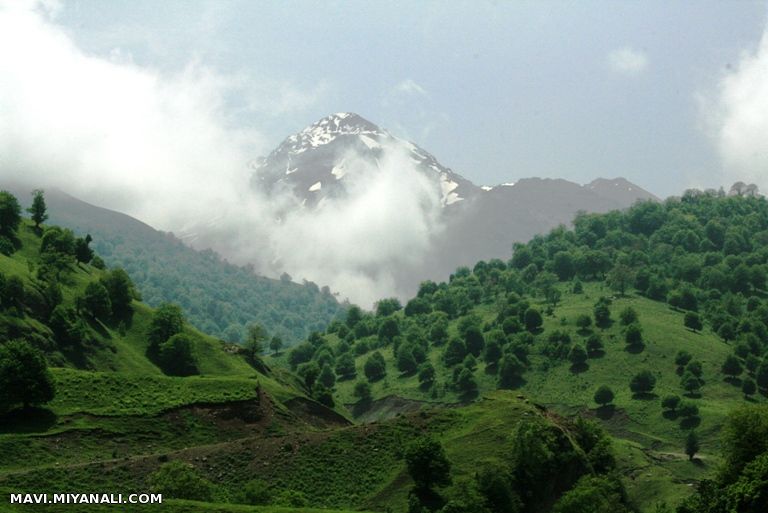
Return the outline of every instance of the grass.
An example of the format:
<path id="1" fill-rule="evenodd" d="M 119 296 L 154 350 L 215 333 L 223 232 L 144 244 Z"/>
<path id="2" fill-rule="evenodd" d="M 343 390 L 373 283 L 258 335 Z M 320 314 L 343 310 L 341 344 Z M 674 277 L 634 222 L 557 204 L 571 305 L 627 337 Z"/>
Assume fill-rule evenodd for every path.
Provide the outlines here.
<path id="1" fill-rule="evenodd" d="M 177 377 L 77 371 L 69 369 L 53 369 L 58 393 L 49 406 L 57 415 L 71 415 L 77 413 L 86 413 L 103 416 L 128 415 L 154 415 L 166 410 L 185 405 L 200 403 L 221 403 L 256 398 L 258 381 L 254 370 L 251 377 L 202 377 L 196 376 L 181 378 Z"/>

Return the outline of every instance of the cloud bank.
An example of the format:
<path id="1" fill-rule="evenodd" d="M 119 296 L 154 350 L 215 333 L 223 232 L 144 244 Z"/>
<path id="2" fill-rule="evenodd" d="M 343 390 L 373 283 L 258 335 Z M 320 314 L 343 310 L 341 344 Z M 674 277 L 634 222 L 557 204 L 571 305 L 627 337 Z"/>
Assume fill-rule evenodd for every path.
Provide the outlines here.
<path id="1" fill-rule="evenodd" d="M 722 78 L 715 100 L 705 103 L 705 114 L 711 124 L 715 141 L 722 163 L 726 180 L 753 182 L 759 185 L 764 193 L 768 188 L 768 29 L 766 29 L 757 48 L 743 53 L 737 66 Z"/>
<path id="2" fill-rule="evenodd" d="M 644 72 L 648 66 L 648 58 L 645 52 L 628 47 L 622 47 L 609 53 L 608 58 L 609 64 L 615 72 L 629 76 L 635 76 Z"/>
<path id="3" fill-rule="evenodd" d="M 182 233 L 194 233 L 198 245 L 212 247 L 239 264 L 252 263 L 259 272 L 274 274 L 285 271 L 295 278 L 315 281 L 367 306 L 379 297 L 395 294 L 394 273 L 398 265 L 418 260 L 428 249 L 428 235 L 435 229 L 440 196 L 406 157 L 391 150 L 376 164 L 348 158 L 348 165 L 358 167 L 349 177 L 350 197 L 312 213 L 297 208 L 278 218 L 290 198 L 266 198 L 248 187 L 251 171 L 247 163 L 268 151 L 259 128 L 242 128 L 228 108 L 227 97 L 245 87 L 242 78 L 226 76 L 200 63 L 191 63 L 182 71 L 171 75 L 136 65 L 118 51 L 110 58 L 85 54 L 52 19 L 51 9 L 38 2 L 0 2 L 0 179 L 25 183 L 33 187 L 58 187 L 85 200 L 133 215 L 161 229 Z M 291 91 L 277 107 L 282 111 L 306 108 L 318 91 Z M 253 118 L 268 113 L 271 94 L 259 95 L 256 87 L 244 95 Z"/>

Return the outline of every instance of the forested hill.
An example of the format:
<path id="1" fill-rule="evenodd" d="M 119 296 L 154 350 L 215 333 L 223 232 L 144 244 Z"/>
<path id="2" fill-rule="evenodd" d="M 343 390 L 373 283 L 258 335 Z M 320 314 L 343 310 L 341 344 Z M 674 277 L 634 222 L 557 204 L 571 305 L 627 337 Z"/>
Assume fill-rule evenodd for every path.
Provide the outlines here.
<path id="1" fill-rule="evenodd" d="M 312 330 L 321 330 L 344 309 L 325 287 L 322 291 L 315 283 L 300 284 L 258 276 L 248 269 L 229 264 L 212 251 L 195 251 L 171 234 L 158 231 L 144 223 L 124 214 L 89 204 L 56 189 L 44 191 L 51 222 L 73 230 L 81 236 L 92 235 L 94 249 L 110 267 L 121 267 L 127 271 L 147 304 L 157 306 L 165 301 L 181 305 L 190 322 L 205 333 L 235 343 L 244 342 L 247 324 L 259 323 L 272 334 L 280 336 L 289 344 L 306 337 Z M 11 190 L 23 204 L 30 199 L 29 190 L 12 186 Z"/>
<path id="2" fill-rule="evenodd" d="M 768 300 L 765 295 L 768 254 L 768 201 L 761 197 L 735 197 L 692 191 L 662 203 L 640 202 L 628 210 L 577 216 L 572 230 L 562 227 L 516 246 L 509 261 L 493 260 L 457 270 L 446 283 L 423 282 L 417 295 L 403 306 L 395 299 L 381 299 L 374 314 L 351 308 L 345 320 L 336 322 L 287 354 L 284 362 L 302 375 L 308 392 L 333 387 L 336 398 L 360 418 L 386 417 L 388 405 L 411 401 L 447 402 L 470 401 L 497 388 L 513 389 L 565 415 L 581 414 L 600 418 L 617 443 L 621 468 L 631 500 L 644 511 L 669 511 L 653 507 L 658 500 L 678 505 L 701 479 L 716 479 L 709 495 L 734 487 L 745 467 L 758 474 L 766 469 L 751 460 L 768 449 L 768 432 L 768 357 Z M 749 501 L 743 488 L 732 490 L 734 501 Z M 720 452 L 747 443 L 738 455 Z M 722 463 L 731 469 L 728 475 L 717 473 Z M 747 413 L 729 416 L 730 411 L 744 407 Z M 685 463 L 701 452 L 698 464 Z"/>

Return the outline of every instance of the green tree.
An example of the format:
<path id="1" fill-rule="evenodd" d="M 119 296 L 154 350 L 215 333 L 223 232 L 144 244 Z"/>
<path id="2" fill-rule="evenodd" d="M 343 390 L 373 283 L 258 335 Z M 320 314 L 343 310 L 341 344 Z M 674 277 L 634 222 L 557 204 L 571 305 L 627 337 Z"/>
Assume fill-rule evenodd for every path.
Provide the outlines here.
<path id="1" fill-rule="evenodd" d="M 700 449 L 699 439 L 694 430 L 690 430 L 686 438 L 685 445 L 685 453 L 689 456 L 689 460 L 693 460 L 694 456 Z"/>
<path id="2" fill-rule="evenodd" d="M 401 344 L 396 353 L 396 363 L 398 370 L 404 373 L 409 374 L 416 372 L 418 365 L 414 357 L 413 348 L 408 342 Z"/>
<path id="3" fill-rule="evenodd" d="M 604 346 L 602 341 L 599 335 L 594 333 L 588 337 L 586 341 L 586 348 L 587 352 L 590 357 L 597 356 L 604 351 Z"/>
<path id="4" fill-rule="evenodd" d="M 121 316 L 130 312 L 130 306 L 133 300 L 136 295 L 133 283 L 126 271 L 118 267 L 105 274 L 101 281 L 108 292 L 112 306 L 112 313 L 117 316 Z"/>
<path id="5" fill-rule="evenodd" d="M 455 386 L 460 392 L 467 393 L 477 392 L 477 382 L 471 369 L 465 366 L 461 370 L 456 380 Z"/>
<path id="6" fill-rule="evenodd" d="M 483 335 L 478 326 L 470 326 L 464 333 L 464 340 L 467 351 L 474 356 L 477 357 L 482 353 L 485 345 L 485 340 Z"/>
<path id="7" fill-rule="evenodd" d="M 336 362 L 336 374 L 342 378 L 346 379 L 350 379 L 356 376 L 356 369 L 354 357 L 349 353 L 345 353 L 340 355 Z"/>
<path id="8" fill-rule="evenodd" d="M 157 349 L 161 343 L 182 331 L 184 324 L 184 318 L 181 309 L 178 305 L 168 303 L 164 303 L 157 308 L 152 316 L 148 330 L 147 335 L 151 348 Z"/>
<path id="9" fill-rule="evenodd" d="M 380 352 L 376 351 L 364 362 L 364 372 L 369 381 L 376 381 L 382 379 L 386 374 L 386 364 L 384 358 Z"/>
<path id="10" fill-rule="evenodd" d="M 91 236 L 89 234 L 84 238 L 77 238 L 75 241 L 75 245 L 74 250 L 75 258 L 78 263 L 82 263 L 86 264 L 92 261 L 94 256 L 94 252 L 89 245 L 92 240 Z"/>
<path id="11" fill-rule="evenodd" d="M 496 365 L 504 353 L 500 341 L 504 336 L 502 332 L 498 330 L 494 330 L 497 331 L 499 336 L 494 335 L 494 332 L 489 333 L 488 340 L 486 343 L 483 358 L 488 365 Z"/>
<path id="12" fill-rule="evenodd" d="M 270 350 L 272 350 L 274 356 L 279 355 L 279 351 L 283 346 L 283 342 L 282 338 L 278 335 L 274 335 L 271 339 L 269 344 Z"/>
<path id="13" fill-rule="evenodd" d="M 163 465 L 149 476 L 148 482 L 152 492 L 162 494 L 167 498 L 203 501 L 211 501 L 213 496 L 213 485 L 199 475 L 197 471 L 192 465 L 179 461 L 172 461 Z"/>
<path id="14" fill-rule="evenodd" d="M 756 386 L 755 381 L 750 378 L 743 379 L 742 387 L 742 391 L 745 397 L 749 397 L 755 394 L 757 390 Z"/>
<path id="15" fill-rule="evenodd" d="M 585 350 L 579 345 L 577 344 L 573 346 L 569 352 L 568 358 L 572 365 L 575 367 L 583 366 L 587 360 L 587 354 Z"/>
<path id="16" fill-rule="evenodd" d="M 609 404 L 613 401 L 614 397 L 614 393 L 609 387 L 605 385 L 601 385 L 596 391 L 593 398 L 596 403 L 603 407 L 607 406 Z"/>
<path id="17" fill-rule="evenodd" d="M 675 359 L 675 363 L 681 370 L 692 360 L 692 355 L 686 351 L 681 350 L 676 354 Z"/>
<path id="18" fill-rule="evenodd" d="M 690 329 L 694 332 L 700 331 L 703 327 L 702 322 L 698 313 L 690 311 L 687 311 L 684 317 L 684 326 Z"/>
<path id="19" fill-rule="evenodd" d="M 322 368 L 317 381 L 325 387 L 329 389 L 332 389 L 336 382 L 336 376 L 331 368 L 329 364 L 325 364 Z"/>
<path id="20" fill-rule="evenodd" d="M 630 390 L 635 394 L 639 395 L 652 393 L 655 387 L 656 379 L 654 375 L 647 369 L 636 374 L 630 381 Z"/>
<path id="21" fill-rule="evenodd" d="M 697 417 L 699 413 L 699 410 L 698 406 L 690 402 L 682 402 L 678 408 L 678 412 L 682 417 L 686 418 L 690 418 Z"/>
<path id="22" fill-rule="evenodd" d="M 46 403 L 52 400 L 55 394 L 55 388 L 53 378 L 42 353 L 24 341 L 10 341 L 0 345 L 0 408 L 11 408 L 15 405 L 22 404 L 25 409 L 33 405 Z"/>
<path id="23" fill-rule="evenodd" d="M 625 292 L 632 284 L 635 278 L 635 273 L 633 269 L 626 265 L 622 264 L 617 264 L 606 274 L 606 282 L 612 289 L 618 292 L 620 296 L 624 296 Z"/>
<path id="24" fill-rule="evenodd" d="M 246 340 L 243 347 L 246 357 L 251 364 L 260 361 L 260 355 L 264 352 L 265 342 L 268 338 L 268 334 L 265 328 L 261 324 L 255 323 L 250 323 L 247 327 L 247 333 Z"/>
<path id="25" fill-rule="evenodd" d="M 756 384 L 759 388 L 764 390 L 768 389 L 768 360 L 764 360 L 757 368 L 755 375 Z"/>
<path id="26" fill-rule="evenodd" d="M 588 314 L 579 314 L 576 319 L 576 326 L 583 332 L 588 332 L 588 331 L 592 324 L 592 317 Z"/>
<path id="27" fill-rule="evenodd" d="M 79 342 L 85 338 L 85 330 L 73 307 L 61 305 L 57 305 L 52 312 L 48 324 L 52 331 L 59 346 L 65 346 L 75 344 Z"/>
<path id="28" fill-rule="evenodd" d="M 397 320 L 391 317 L 386 317 L 383 321 L 380 326 L 378 332 L 378 337 L 382 344 L 386 344 L 391 343 L 396 335 L 400 335 L 400 331 L 399 326 Z"/>
<path id="29" fill-rule="evenodd" d="M 721 372 L 731 378 L 734 378 L 739 375 L 743 372 L 743 367 L 741 363 L 738 358 L 734 355 L 729 355 L 726 359 L 721 368 Z"/>
<path id="30" fill-rule="evenodd" d="M 628 326 L 638 321 L 638 315 L 635 309 L 630 306 L 627 306 L 620 312 L 619 317 L 621 324 L 625 326 Z"/>
<path id="31" fill-rule="evenodd" d="M 431 490 L 436 486 L 443 486 L 451 483 L 450 473 L 451 465 L 440 442 L 428 437 L 422 437 L 410 443 L 405 449 L 405 460 L 408 471 L 418 490 Z"/>
<path id="32" fill-rule="evenodd" d="M 21 208 L 16 198 L 10 193 L 6 191 L 0 191 L 0 236 L 4 236 L 12 241 L 16 239 L 16 232 L 21 222 Z"/>
<path id="33" fill-rule="evenodd" d="M 526 329 L 530 332 L 534 332 L 541 328 L 543 321 L 542 317 L 540 313 L 537 309 L 531 307 L 526 310 L 524 314 L 524 322 Z"/>
<path id="34" fill-rule="evenodd" d="M 436 377 L 436 372 L 432 364 L 428 362 L 424 362 L 419 368 L 418 374 L 418 378 L 419 382 L 422 387 L 427 387 L 431 386 L 434 382 Z"/>
<path id="35" fill-rule="evenodd" d="M 387 298 L 381 300 L 376 303 L 376 315 L 381 317 L 388 316 L 402 309 L 402 306 L 400 302 L 397 298 Z"/>
<path id="36" fill-rule="evenodd" d="M 683 374 L 681 381 L 681 385 L 683 389 L 687 391 L 689 395 L 693 395 L 698 394 L 702 385 L 700 378 L 688 372 Z"/>
<path id="37" fill-rule="evenodd" d="M 353 391 L 353 395 L 357 398 L 359 402 L 364 403 L 369 402 L 372 396 L 371 393 L 371 388 L 369 383 L 365 381 L 358 381 L 355 385 Z"/>
<path id="38" fill-rule="evenodd" d="M 595 323 L 598 327 L 603 328 L 609 327 L 611 323 L 611 315 L 610 310 L 608 306 L 605 302 L 599 302 L 595 306 L 593 310 L 593 316 L 595 320 Z"/>
<path id="39" fill-rule="evenodd" d="M 625 331 L 625 342 L 627 346 L 632 347 L 642 346 L 643 342 L 642 330 L 639 325 L 635 323 L 628 325 Z"/>
<path id="40" fill-rule="evenodd" d="M 665 409 L 674 412 L 678 407 L 680 405 L 681 401 L 680 397 L 676 395 L 668 395 L 663 398 L 661 405 Z"/>
<path id="41" fill-rule="evenodd" d="M 181 376 L 187 376 L 197 374 L 197 362 L 194 353 L 194 341 L 189 335 L 182 333 L 177 333 L 160 344 L 158 349 L 158 362 L 162 370 L 168 375 Z"/>
<path id="42" fill-rule="evenodd" d="M 95 319 L 107 320 L 111 313 L 112 307 L 108 292 L 105 287 L 98 282 L 91 282 L 86 286 L 82 300 L 82 304 L 91 317 Z"/>
<path id="43" fill-rule="evenodd" d="M 498 382 L 499 388 L 508 389 L 513 388 L 521 379 L 526 366 L 513 354 L 506 354 L 502 359 L 499 365 L 498 378 Z"/>
<path id="44" fill-rule="evenodd" d="M 26 210 L 30 215 L 32 220 L 35 224 L 35 228 L 39 230 L 40 229 L 40 225 L 48 219 L 47 209 L 43 191 L 39 189 L 32 192 L 33 199 L 31 206 Z"/>
<path id="45" fill-rule="evenodd" d="M 319 365 L 316 361 L 309 361 L 298 366 L 297 373 L 303 380 L 305 386 L 308 391 L 311 391 L 320 375 L 321 369 Z"/>
<path id="46" fill-rule="evenodd" d="M 451 367 L 460 363 L 461 363 L 467 354 L 467 350 L 463 341 L 455 337 L 450 339 L 445 349 L 443 357 L 446 366 Z"/>

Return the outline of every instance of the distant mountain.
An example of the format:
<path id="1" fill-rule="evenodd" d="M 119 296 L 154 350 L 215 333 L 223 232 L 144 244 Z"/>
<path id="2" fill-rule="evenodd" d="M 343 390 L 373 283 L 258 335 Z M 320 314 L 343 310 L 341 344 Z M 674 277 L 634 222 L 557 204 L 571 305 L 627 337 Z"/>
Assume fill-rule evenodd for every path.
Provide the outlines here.
<path id="1" fill-rule="evenodd" d="M 196 251 L 171 234 L 159 231 L 128 215 L 92 205 L 56 189 L 47 189 L 45 193 L 51 223 L 69 228 L 80 234 L 90 233 L 94 239 L 92 246 L 109 266 L 121 266 L 128 272 L 147 303 L 153 307 L 166 301 L 180 304 L 191 323 L 208 334 L 234 342 L 242 341 L 247 323 L 259 322 L 272 334 L 278 334 L 288 343 L 304 338 L 313 330 L 321 329 L 345 309 L 326 288 L 321 289 L 313 283 L 300 284 L 258 276 L 250 269 L 229 264 L 213 251 Z M 29 189 L 0 182 L 0 189 L 9 189 L 23 203 L 28 203 Z"/>
<path id="2" fill-rule="evenodd" d="M 434 156 L 414 144 L 396 137 L 354 113 L 338 113 L 322 119 L 298 133 L 290 136 L 265 158 L 258 159 L 254 164 L 253 186 L 269 193 L 292 192 L 298 204 L 310 207 L 321 205 L 323 201 L 345 194 L 345 177 L 354 172 L 352 157 L 374 163 L 381 157 L 386 148 L 399 150 L 408 155 L 417 168 L 435 181 L 439 191 L 441 204 L 447 206 L 476 196 L 483 191 L 466 179 L 440 164 Z"/>
<path id="3" fill-rule="evenodd" d="M 354 113 L 338 113 L 326 117 L 286 139 L 266 157 L 255 160 L 251 186 L 268 194 L 288 196 L 293 199 L 293 208 L 322 209 L 328 203 L 351 194 L 346 184 L 356 169 L 355 163 L 361 161 L 377 165 L 385 151 L 394 150 L 405 154 L 420 172 L 433 182 L 435 194 L 441 206 L 440 225 L 444 228 L 433 233 L 432 251 L 417 266 L 400 266 L 396 271 L 398 292 L 404 296 L 413 293 L 415 284 L 424 279 L 444 279 L 459 265 L 473 265 L 476 261 L 494 258 L 509 259 L 512 242 L 523 242 L 560 224 L 569 224 L 579 211 L 602 212 L 630 207 L 636 200 L 658 200 L 655 196 L 623 178 L 607 179 L 599 178 L 586 185 L 580 185 L 566 180 L 530 178 L 494 186 L 478 186 L 442 164 L 430 153 L 411 142 L 401 139 Z"/>

